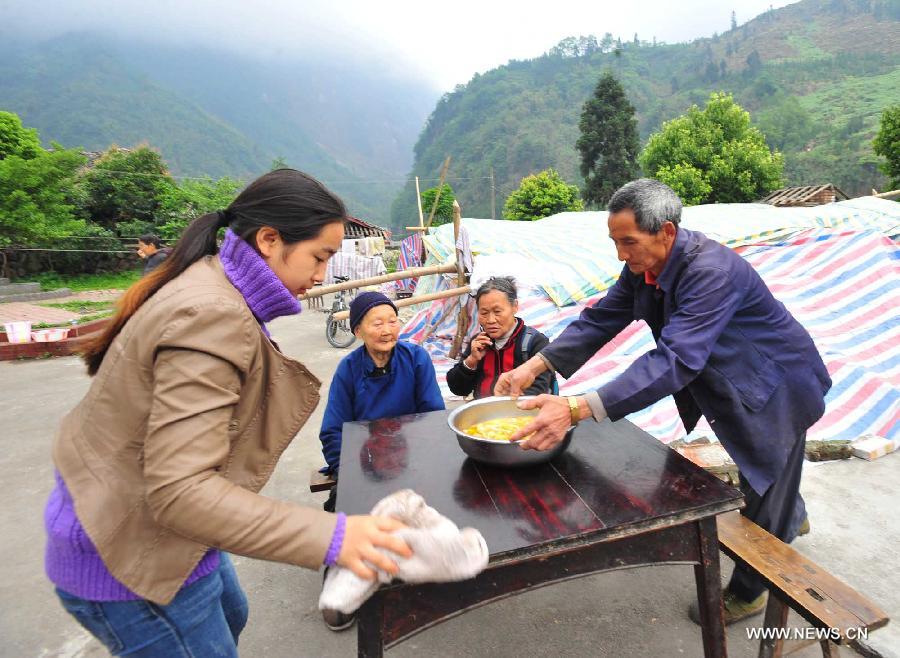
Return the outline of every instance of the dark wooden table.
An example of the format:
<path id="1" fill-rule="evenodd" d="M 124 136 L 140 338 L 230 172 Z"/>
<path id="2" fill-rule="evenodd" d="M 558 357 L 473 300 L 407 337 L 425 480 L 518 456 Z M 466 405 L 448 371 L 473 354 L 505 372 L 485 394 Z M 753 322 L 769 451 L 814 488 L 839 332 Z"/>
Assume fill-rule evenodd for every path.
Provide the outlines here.
<path id="1" fill-rule="evenodd" d="M 551 463 L 527 469 L 498 469 L 468 460 L 446 422 L 447 412 L 441 411 L 376 421 L 344 424 L 337 508 L 349 514 L 367 513 L 378 500 L 401 488 L 411 488 L 460 527 L 473 526 L 482 533 L 492 554 L 488 568 L 474 579 L 456 583 L 413 585 L 398 582 L 382 587 L 358 612 L 358 656 L 373 657 L 421 630 L 488 602 L 550 584 L 607 570 L 664 563 L 693 564 L 703 624 L 702 635 L 705 656 L 726 656 L 722 608 L 716 515 L 742 507 L 741 494 L 627 421 L 595 423 L 587 420 L 578 426 L 569 449 Z"/>

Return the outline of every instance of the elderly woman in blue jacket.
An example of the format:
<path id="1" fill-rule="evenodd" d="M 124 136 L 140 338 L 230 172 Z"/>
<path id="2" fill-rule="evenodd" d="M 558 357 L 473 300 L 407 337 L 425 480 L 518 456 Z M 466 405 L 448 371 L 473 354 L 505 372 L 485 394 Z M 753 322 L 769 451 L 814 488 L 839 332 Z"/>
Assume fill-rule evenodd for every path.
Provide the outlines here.
<path id="1" fill-rule="evenodd" d="M 324 456 L 327 463 L 327 473 L 336 473 L 339 467 L 343 422 L 369 420 L 444 409 L 444 405 L 430 356 L 422 347 L 399 340 L 400 325 L 396 306 L 383 294 L 376 292 L 364 292 L 356 297 L 350 305 L 350 326 L 355 335 L 363 341 L 363 345 L 346 356 L 339 364 L 331 384 L 320 433 Z"/>
<path id="2" fill-rule="evenodd" d="M 363 345 L 344 357 L 339 364 L 332 380 L 320 432 L 323 452 L 327 465 L 323 471 L 337 477 L 340 461 L 343 424 L 348 421 L 364 421 L 444 409 L 445 405 L 437 383 L 435 370 L 429 355 L 421 346 L 399 341 L 400 324 L 396 307 L 390 299 L 378 292 L 364 292 L 356 297 L 350 304 L 350 326 L 354 334 L 363 341 Z M 354 615 L 346 615 L 335 610 L 323 610 L 325 624 L 332 630 L 343 630 L 353 623 Z M 325 510 L 334 510 L 336 486 L 325 504 Z"/>

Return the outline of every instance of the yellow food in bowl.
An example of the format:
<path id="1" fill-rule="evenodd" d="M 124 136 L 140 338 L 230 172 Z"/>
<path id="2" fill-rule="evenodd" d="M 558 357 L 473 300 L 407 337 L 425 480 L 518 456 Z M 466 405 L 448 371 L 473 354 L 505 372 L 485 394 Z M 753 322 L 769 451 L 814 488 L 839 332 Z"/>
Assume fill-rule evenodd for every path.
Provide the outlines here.
<path id="1" fill-rule="evenodd" d="M 475 424 L 465 429 L 464 433 L 475 437 L 498 441 L 509 441 L 513 434 L 532 422 L 533 417 L 527 416 L 494 419 Z"/>

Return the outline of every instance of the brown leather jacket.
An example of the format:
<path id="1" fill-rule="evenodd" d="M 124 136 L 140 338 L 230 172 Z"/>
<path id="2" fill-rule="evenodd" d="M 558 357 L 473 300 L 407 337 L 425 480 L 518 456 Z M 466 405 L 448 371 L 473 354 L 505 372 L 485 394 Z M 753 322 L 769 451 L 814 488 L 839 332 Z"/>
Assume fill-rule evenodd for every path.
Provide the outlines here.
<path id="1" fill-rule="evenodd" d="M 318 404 L 320 382 L 300 363 L 281 355 L 264 334 L 238 290 L 227 280 L 218 257 L 206 257 L 165 286 L 139 308 L 112 343 L 85 398 L 64 419 L 54 442 L 53 459 L 73 498 L 78 517 L 112 575 L 137 594 L 161 605 L 170 602 L 209 546 L 242 555 L 314 568 L 321 566 L 336 523 L 335 515 L 258 495 L 282 453 Z"/>

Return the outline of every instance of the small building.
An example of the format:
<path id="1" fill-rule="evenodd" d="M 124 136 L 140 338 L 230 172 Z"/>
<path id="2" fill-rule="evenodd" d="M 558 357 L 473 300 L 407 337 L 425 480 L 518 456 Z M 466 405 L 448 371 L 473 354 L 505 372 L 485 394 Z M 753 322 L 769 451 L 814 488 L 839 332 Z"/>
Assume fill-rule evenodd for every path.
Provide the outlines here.
<path id="1" fill-rule="evenodd" d="M 385 228 L 370 224 L 358 218 L 350 216 L 344 223 L 345 239 L 356 239 L 366 237 L 382 237 L 387 243 L 391 238 L 391 231 Z"/>
<path id="2" fill-rule="evenodd" d="M 775 191 L 766 196 L 761 202 L 780 207 L 815 206 L 831 203 L 841 200 L 847 200 L 849 197 L 833 184 L 825 184 L 816 186 L 803 186 L 783 188 Z"/>

